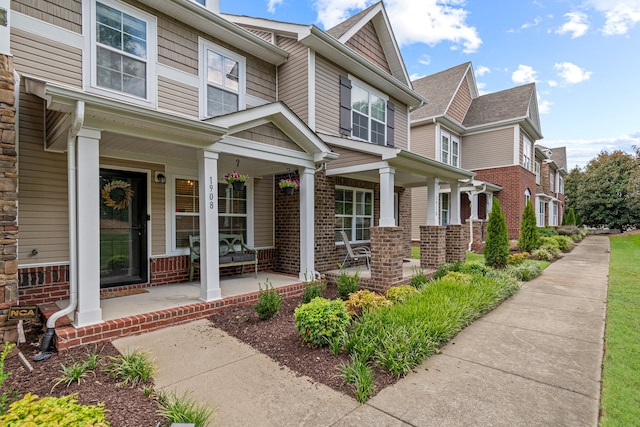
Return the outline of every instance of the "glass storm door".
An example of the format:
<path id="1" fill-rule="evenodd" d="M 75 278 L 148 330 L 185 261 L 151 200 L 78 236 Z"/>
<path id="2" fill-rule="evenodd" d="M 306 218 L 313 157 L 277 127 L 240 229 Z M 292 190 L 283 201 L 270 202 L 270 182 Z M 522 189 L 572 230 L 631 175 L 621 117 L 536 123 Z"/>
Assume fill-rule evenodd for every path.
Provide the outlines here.
<path id="1" fill-rule="evenodd" d="M 143 173 L 100 169 L 100 266 L 101 288 L 121 285 L 146 282 L 148 278 L 147 249 L 147 174 Z"/>

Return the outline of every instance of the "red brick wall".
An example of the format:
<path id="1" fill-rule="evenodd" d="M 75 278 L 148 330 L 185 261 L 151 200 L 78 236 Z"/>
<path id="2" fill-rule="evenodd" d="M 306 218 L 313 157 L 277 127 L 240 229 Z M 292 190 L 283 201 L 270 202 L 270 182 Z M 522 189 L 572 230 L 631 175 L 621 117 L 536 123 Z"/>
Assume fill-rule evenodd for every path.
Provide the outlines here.
<path id="1" fill-rule="evenodd" d="M 509 237 L 511 239 L 517 239 L 519 236 L 521 217 L 525 206 L 525 190 L 530 189 L 532 201 L 535 197 L 536 186 L 535 183 L 535 174 L 519 166 L 508 167 L 477 170 L 476 179 L 485 181 L 502 186 L 502 190 L 496 195 L 500 202 L 502 209 L 505 214 Z"/>
<path id="2" fill-rule="evenodd" d="M 297 173 L 294 175 L 286 175 L 276 176 L 274 181 L 275 201 L 275 245 L 277 249 L 276 254 L 275 271 L 291 274 L 298 274 L 300 269 L 300 191 L 295 191 L 294 195 L 286 195 L 282 189 L 280 189 L 278 184 L 279 180 L 287 177 L 298 178 Z"/>

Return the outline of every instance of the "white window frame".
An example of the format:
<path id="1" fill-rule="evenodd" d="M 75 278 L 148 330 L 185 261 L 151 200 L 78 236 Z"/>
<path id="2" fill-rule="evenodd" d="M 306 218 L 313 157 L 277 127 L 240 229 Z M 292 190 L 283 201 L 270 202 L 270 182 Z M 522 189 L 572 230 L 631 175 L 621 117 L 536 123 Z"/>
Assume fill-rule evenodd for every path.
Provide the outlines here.
<path id="1" fill-rule="evenodd" d="M 523 135 L 523 150 L 522 165 L 525 169 L 530 170 L 531 170 L 531 162 L 532 144 L 531 140 L 525 135 Z"/>
<path id="2" fill-rule="evenodd" d="M 221 217 L 227 217 L 231 218 L 244 217 L 246 221 L 246 237 L 245 244 L 253 246 L 252 229 L 250 221 L 251 217 L 252 217 L 251 212 L 252 212 L 250 200 L 251 196 L 249 185 L 250 180 L 245 183 L 245 192 L 246 196 L 245 203 L 246 212 L 244 214 L 240 213 L 228 213 L 222 214 L 218 211 L 217 217 L 219 222 Z M 220 204 L 221 196 L 220 186 L 226 187 L 226 189 L 232 191 L 232 185 L 223 180 L 218 180 L 218 204 Z M 222 232 L 220 226 L 219 227 L 219 232 Z"/>
<path id="3" fill-rule="evenodd" d="M 537 185 L 540 185 L 541 183 L 541 163 L 536 161 L 534 164 L 535 170 L 535 181 Z"/>
<path id="4" fill-rule="evenodd" d="M 371 240 L 356 240 L 355 237 L 357 217 L 370 218 L 371 227 L 375 225 L 375 194 L 372 189 L 344 186 L 335 186 L 335 190 L 341 190 L 352 191 L 354 194 L 353 200 L 355 205 L 357 193 L 358 192 L 371 194 L 371 215 L 357 215 L 355 207 L 353 209 L 353 213 L 350 215 L 346 215 L 335 213 L 335 218 L 352 218 L 352 226 L 350 236 L 347 232 L 351 244 L 352 243 L 369 243 Z M 342 241 L 336 238 L 336 244 L 342 244 Z M 336 202 L 334 192 L 334 203 Z"/>
<path id="5" fill-rule="evenodd" d="M 549 186 L 550 192 L 555 192 L 555 174 L 554 172 L 550 172 L 549 177 Z"/>
<path id="6" fill-rule="evenodd" d="M 531 199 L 531 193 L 529 189 L 526 189 L 524 193 L 525 201 L 525 206 Z"/>
<path id="7" fill-rule="evenodd" d="M 455 167 L 459 167 L 460 161 L 460 140 L 458 136 L 449 132 L 445 130 L 441 130 L 440 143 L 440 156 L 441 162 Z M 443 138 L 447 138 L 448 144 L 448 150 L 445 150 L 443 144 Z M 456 148 L 457 154 L 454 155 L 454 145 Z M 446 155 L 446 162 L 445 159 L 445 153 Z"/>
<path id="8" fill-rule="evenodd" d="M 443 192 L 439 194 L 439 195 L 440 221 L 440 226 L 446 226 L 450 224 L 450 206 L 451 198 L 449 192 Z"/>
<path id="9" fill-rule="evenodd" d="M 545 225 L 545 218 L 546 204 L 544 200 L 540 199 L 537 198 L 537 207 L 536 211 L 537 225 L 539 227 L 544 227 Z"/>
<path id="10" fill-rule="evenodd" d="M 552 226 L 557 226 L 558 224 L 558 203 L 554 201 L 550 203 L 551 205 L 550 214 L 549 225 Z"/>
<path id="11" fill-rule="evenodd" d="M 88 92 L 155 109 L 157 105 L 157 75 L 156 71 L 157 55 L 157 21 L 156 17 L 117 0 L 91 0 L 83 2 L 83 30 L 85 38 L 85 47 L 83 57 L 83 89 Z M 96 3 L 101 3 L 138 19 L 145 21 L 146 27 L 147 56 L 145 60 L 146 64 L 146 99 L 97 85 L 97 45 L 96 18 L 97 8 Z"/>
<path id="12" fill-rule="evenodd" d="M 562 176 L 558 174 L 558 193 L 560 194 L 564 194 L 564 180 Z"/>
<path id="13" fill-rule="evenodd" d="M 171 175 L 170 188 L 170 197 L 169 197 L 171 217 L 170 228 L 171 228 L 170 245 L 171 253 L 175 253 L 188 254 L 190 248 L 186 247 L 177 247 L 177 241 L 176 236 L 177 230 L 176 221 L 178 212 L 176 212 L 176 180 L 188 180 L 198 182 L 198 178 L 187 175 L 175 174 Z M 188 216 L 199 216 L 199 211 L 198 213 L 185 215 Z M 183 215 L 186 213 L 181 213 L 179 214 Z"/>
<path id="14" fill-rule="evenodd" d="M 207 111 L 207 88 L 209 84 L 207 79 L 208 71 L 207 51 L 212 51 L 238 62 L 238 111 L 246 109 L 246 58 L 230 50 L 220 46 L 200 37 L 199 40 L 199 74 L 200 86 L 199 90 L 200 94 L 199 107 L 201 119 L 209 118 Z"/>
<path id="15" fill-rule="evenodd" d="M 352 95 L 351 111 L 352 135 L 353 139 L 366 142 L 377 145 L 381 145 L 371 140 L 371 121 L 374 120 L 378 123 L 383 123 L 378 120 L 371 117 L 371 112 L 370 95 L 372 94 L 384 100 L 385 104 L 384 112 L 385 116 L 385 120 L 383 124 L 384 134 L 384 144 L 380 146 L 387 146 L 388 138 L 387 130 L 388 122 L 388 107 L 387 107 L 389 100 L 388 96 L 380 92 L 363 82 L 351 75 L 348 75 L 352 85 L 352 93 L 355 86 L 369 93 L 368 125 L 368 139 L 363 139 L 358 137 L 353 134 L 354 123 L 353 116 L 354 113 L 362 115 L 362 113 L 358 112 L 353 109 L 353 97 Z"/>

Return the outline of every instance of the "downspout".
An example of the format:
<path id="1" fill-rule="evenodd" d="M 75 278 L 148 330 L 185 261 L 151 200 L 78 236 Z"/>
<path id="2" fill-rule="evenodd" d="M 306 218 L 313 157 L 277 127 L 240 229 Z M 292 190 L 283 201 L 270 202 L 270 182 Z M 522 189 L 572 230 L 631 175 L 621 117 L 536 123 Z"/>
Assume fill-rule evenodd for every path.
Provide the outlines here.
<path id="1" fill-rule="evenodd" d="M 71 127 L 69 131 L 69 136 L 67 148 L 68 178 L 69 232 L 69 288 L 70 298 L 69 305 L 65 308 L 53 314 L 47 321 L 46 325 L 47 329 L 41 343 L 40 349 L 42 353 L 35 357 L 39 360 L 43 360 L 47 358 L 55 335 L 55 322 L 60 318 L 69 314 L 73 313 L 77 305 L 78 286 L 77 281 L 77 230 L 76 226 L 77 218 L 77 194 L 76 190 L 77 172 L 76 150 L 77 146 L 77 135 L 84 124 L 85 104 L 83 101 L 77 101 L 75 110 L 71 117 Z"/>

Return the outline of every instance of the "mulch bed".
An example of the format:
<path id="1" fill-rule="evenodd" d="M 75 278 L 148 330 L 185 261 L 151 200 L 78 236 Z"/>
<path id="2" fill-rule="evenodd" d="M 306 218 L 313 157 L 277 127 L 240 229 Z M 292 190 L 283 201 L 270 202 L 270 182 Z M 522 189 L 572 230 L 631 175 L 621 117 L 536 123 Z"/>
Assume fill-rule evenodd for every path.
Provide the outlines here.
<path id="1" fill-rule="evenodd" d="M 252 305 L 236 307 L 226 310 L 209 317 L 213 324 L 230 335 L 246 343 L 299 375 L 308 377 L 316 382 L 324 384 L 337 391 L 353 397 L 353 386 L 344 382 L 340 375 L 339 364 L 350 364 L 350 358 L 344 351 L 338 355 L 334 355 L 328 347 L 316 348 L 311 348 L 303 343 L 295 328 L 294 310 L 302 303 L 302 296 L 285 299 L 279 313 L 271 319 L 265 320 L 260 320 Z M 384 388 L 397 382 L 396 378 L 384 370 L 374 366 L 375 389 L 376 393 Z M 334 299 L 338 296 L 336 286 L 330 283 L 324 291 L 324 298 Z"/>

